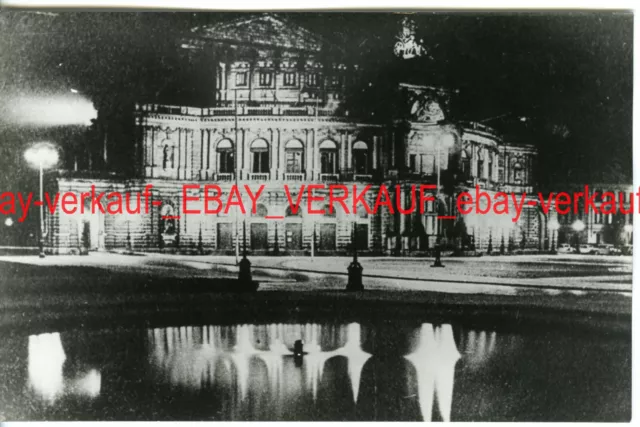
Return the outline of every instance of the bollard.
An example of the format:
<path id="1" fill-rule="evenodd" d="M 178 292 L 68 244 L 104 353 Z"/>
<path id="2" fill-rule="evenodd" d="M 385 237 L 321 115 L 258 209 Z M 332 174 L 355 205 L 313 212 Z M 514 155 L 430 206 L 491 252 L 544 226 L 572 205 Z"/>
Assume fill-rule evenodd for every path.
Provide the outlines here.
<path id="1" fill-rule="evenodd" d="M 430 267 L 444 267 L 444 266 L 441 261 L 441 252 L 439 244 L 436 248 L 435 253 L 435 259 L 434 264 Z"/>

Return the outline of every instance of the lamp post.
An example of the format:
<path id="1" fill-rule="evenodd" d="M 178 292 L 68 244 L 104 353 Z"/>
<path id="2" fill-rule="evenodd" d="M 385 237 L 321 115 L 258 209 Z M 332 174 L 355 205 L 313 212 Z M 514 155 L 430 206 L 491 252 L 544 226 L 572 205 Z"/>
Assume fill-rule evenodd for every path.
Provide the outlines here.
<path id="1" fill-rule="evenodd" d="M 552 218 L 548 223 L 548 228 L 551 232 L 551 253 L 556 253 L 556 233 L 557 231 L 560 227 L 560 225 L 556 218 Z"/>
<path id="2" fill-rule="evenodd" d="M 358 262 L 357 253 L 357 244 L 356 240 L 357 230 L 357 225 L 355 215 L 352 224 L 352 235 L 353 255 L 353 259 L 348 268 L 348 281 L 346 289 L 348 291 L 363 291 L 364 287 L 362 281 L 362 275 L 363 269 L 362 265 Z"/>
<path id="3" fill-rule="evenodd" d="M 632 237 L 631 234 L 633 230 L 633 225 L 631 224 L 626 224 L 623 228 L 626 234 L 627 245 L 630 245 L 632 240 L 631 237 Z"/>
<path id="4" fill-rule="evenodd" d="M 45 168 L 48 168 L 54 165 L 58 162 L 58 152 L 55 146 L 48 142 L 42 142 L 34 145 L 25 152 L 24 156 L 27 162 L 33 166 L 39 168 L 40 206 L 40 222 L 39 255 L 40 259 L 45 257 L 44 248 L 45 226 L 44 221 L 44 206 L 43 183 L 43 172 Z"/>
<path id="5" fill-rule="evenodd" d="M 579 245 L 580 245 L 579 233 L 585 229 L 585 225 L 584 222 L 579 219 L 572 224 L 572 229 L 576 232 L 575 236 L 576 242 L 576 253 L 580 254 L 580 249 Z"/>

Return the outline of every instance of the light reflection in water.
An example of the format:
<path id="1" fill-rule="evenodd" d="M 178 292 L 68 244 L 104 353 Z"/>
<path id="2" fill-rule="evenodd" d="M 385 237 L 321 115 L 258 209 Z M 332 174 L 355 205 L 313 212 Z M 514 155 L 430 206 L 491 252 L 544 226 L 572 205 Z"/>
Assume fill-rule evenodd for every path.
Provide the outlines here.
<path id="1" fill-rule="evenodd" d="M 431 421 L 434 397 L 437 397 L 438 407 L 443 421 L 450 421 L 450 414 L 453 391 L 454 375 L 455 366 L 460 356 L 455 343 L 451 325 L 441 325 L 434 328 L 431 324 L 426 323 L 421 326 L 419 344 L 416 350 L 410 354 L 405 356 L 414 366 L 417 377 L 419 403 L 424 421 Z"/>
<path id="2" fill-rule="evenodd" d="M 50 404 L 54 404 L 58 399 L 66 394 L 95 398 L 99 396 L 101 387 L 101 373 L 94 369 L 81 373 L 71 378 L 65 378 L 63 371 L 64 364 L 67 358 L 62 343 L 60 333 L 48 333 L 50 334 L 33 335 L 28 338 L 28 379 L 30 389 L 43 400 Z"/>
<path id="3" fill-rule="evenodd" d="M 347 362 L 347 376 L 350 382 L 354 404 L 358 399 L 363 367 L 372 355 L 363 350 L 360 324 L 352 323 L 327 332 L 324 326 L 316 324 L 294 325 L 281 324 L 166 328 L 148 330 L 152 366 L 157 366 L 171 384 L 197 390 L 217 384 L 230 392 L 229 400 L 234 413 L 241 413 L 241 405 L 246 405 L 250 389 L 257 393 L 270 392 L 270 403 L 275 408 L 282 408 L 296 398 L 306 394 L 316 401 L 326 362 L 333 357 L 345 357 Z M 450 421 L 455 368 L 461 356 L 473 364 L 482 364 L 488 360 L 495 347 L 496 333 L 465 331 L 458 350 L 451 325 L 434 326 L 426 323 L 421 326 L 415 350 L 404 357 L 413 365 L 418 391 L 419 404 L 424 420 L 431 421 L 434 399 L 443 421 Z M 303 339 L 305 355 L 300 370 L 292 363 L 286 363 L 287 358 L 293 358 L 292 348 L 296 339 Z M 266 372 L 266 385 L 262 384 L 260 378 Z M 322 332 L 329 336 L 328 340 L 321 341 Z"/>
<path id="4" fill-rule="evenodd" d="M 64 388 L 63 371 L 63 365 L 66 358 L 61 342 L 59 333 L 46 334 L 29 336 L 28 353 L 28 361 L 29 383 L 30 387 L 44 400 L 53 403 L 62 393 Z"/>

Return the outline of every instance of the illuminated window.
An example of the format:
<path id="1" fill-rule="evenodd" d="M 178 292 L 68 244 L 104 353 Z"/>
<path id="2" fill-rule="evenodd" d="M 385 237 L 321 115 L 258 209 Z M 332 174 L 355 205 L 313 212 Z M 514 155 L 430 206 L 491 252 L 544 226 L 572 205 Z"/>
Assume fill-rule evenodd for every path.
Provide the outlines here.
<path id="1" fill-rule="evenodd" d="M 247 86 L 247 72 L 239 72 L 237 73 L 236 74 L 236 86 Z"/>
<path id="2" fill-rule="evenodd" d="M 284 86 L 295 86 L 296 84 L 296 73 L 294 72 L 288 72 L 284 74 Z"/>
<path id="3" fill-rule="evenodd" d="M 234 159 L 234 151 L 232 143 L 229 139 L 222 139 L 218 144 L 216 148 L 218 155 L 219 162 L 218 163 L 218 169 L 220 173 L 233 173 L 235 168 Z"/>
<path id="4" fill-rule="evenodd" d="M 316 73 L 306 74 L 306 84 L 309 86 L 317 86 L 318 84 L 318 76 Z"/>
<path id="5" fill-rule="evenodd" d="M 289 173 L 301 173 L 303 169 L 302 165 L 303 161 L 303 146 L 301 141 L 297 140 L 292 140 L 286 143 L 285 150 L 286 172 Z"/>
<path id="6" fill-rule="evenodd" d="M 461 153 L 461 161 L 460 166 L 462 175 L 464 179 L 468 179 L 470 177 L 471 171 L 471 164 L 469 155 L 465 149 Z"/>
<path id="7" fill-rule="evenodd" d="M 273 74 L 270 72 L 260 72 L 259 75 L 259 85 L 262 86 L 270 87 L 272 84 L 272 78 Z"/>
<path id="8" fill-rule="evenodd" d="M 514 176 L 514 180 L 515 184 L 523 184 L 523 168 L 521 164 L 516 162 L 513 166 Z"/>
<path id="9" fill-rule="evenodd" d="M 330 140 L 326 140 L 321 143 L 319 147 L 321 164 L 321 173 L 326 174 L 333 174 L 337 173 L 337 157 L 338 151 L 335 142 Z"/>
<path id="10" fill-rule="evenodd" d="M 269 160 L 268 143 L 263 139 L 259 139 L 254 141 L 251 145 L 250 149 L 253 160 L 252 165 L 253 165 L 252 170 L 253 173 L 268 173 L 269 169 Z"/>
<path id="11" fill-rule="evenodd" d="M 368 147 L 366 143 L 362 141 L 359 141 L 354 144 L 353 149 L 353 169 L 356 174 L 368 174 L 368 166 L 369 160 L 368 151 Z"/>

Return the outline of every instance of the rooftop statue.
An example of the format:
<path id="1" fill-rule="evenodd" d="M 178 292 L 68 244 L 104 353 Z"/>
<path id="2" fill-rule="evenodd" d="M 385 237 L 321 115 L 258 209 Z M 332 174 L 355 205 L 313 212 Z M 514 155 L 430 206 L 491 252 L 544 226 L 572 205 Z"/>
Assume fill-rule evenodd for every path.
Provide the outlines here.
<path id="1" fill-rule="evenodd" d="M 410 59 L 419 56 L 427 55 L 427 50 L 422 46 L 423 40 L 416 41 L 415 30 L 415 22 L 406 17 L 402 21 L 403 29 L 397 37 L 398 40 L 394 46 L 394 51 L 395 55 L 403 58 L 404 59 Z"/>

